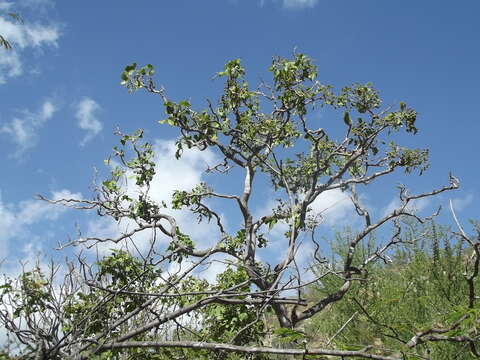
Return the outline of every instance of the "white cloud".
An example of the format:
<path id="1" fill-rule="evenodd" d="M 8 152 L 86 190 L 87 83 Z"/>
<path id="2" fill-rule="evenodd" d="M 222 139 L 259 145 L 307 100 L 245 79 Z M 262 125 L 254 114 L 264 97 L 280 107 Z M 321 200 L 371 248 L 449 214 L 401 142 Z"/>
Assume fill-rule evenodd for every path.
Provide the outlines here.
<path id="1" fill-rule="evenodd" d="M 46 45 L 57 47 L 58 45 L 57 41 L 59 37 L 59 31 L 57 27 L 38 24 L 23 24 L 19 23 L 14 20 L 10 20 L 2 17 L 0 20 L 0 32 L 14 47 L 14 49 L 24 49 L 30 47 L 40 47 Z"/>
<path id="2" fill-rule="evenodd" d="M 16 7 L 33 8 L 33 9 L 39 11 L 43 11 L 45 7 L 46 8 L 52 7 L 55 5 L 53 1 L 54 0 L 17 0 L 16 3 Z M 0 10 L 8 10 L 13 9 L 13 7 L 14 3 L 12 1 L 0 0 Z"/>
<path id="3" fill-rule="evenodd" d="M 33 8 L 38 10 L 42 10 L 45 8 L 53 7 L 55 4 L 53 0 L 19 0 L 19 4 L 20 6 Z"/>
<path id="4" fill-rule="evenodd" d="M 349 197 L 348 193 L 342 191 L 338 189 L 333 189 L 322 193 L 310 204 L 311 211 L 308 215 L 319 216 L 322 223 L 329 226 L 340 225 L 344 225 L 347 223 L 352 223 L 352 218 L 356 213 L 353 205 Z M 256 210 L 254 215 L 257 217 L 261 217 L 265 215 L 271 214 L 272 209 L 277 208 L 278 202 L 274 200 L 268 200 L 264 206 Z M 272 232 L 278 235 L 282 235 L 287 229 L 287 225 L 278 223 L 272 230 Z"/>
<path id="5" fill-rule="evenodd" d="M 289 9 L 295 9 L 312 8 L 317 5 L 318 1 L 319 0 L 282 0 L 283 6 L 284 8 Z"/>
<path id="6" fill-rule="evenodd" d="M 33 200 L 27 200 L 22 202 L 18 205 L 20 209 L 16 217 L 21 221 L 22 225 L 29 225 L 42 220 L 47 220 L 54 221 L 68 208 L 61 206 L 55 206 L 45 201 Z M 81 193 L 74 193 L 64 189 L 64 190 L 53 192 L 51 198 L 52 200 L 69 199 L 81 199 Z"/>
<path id="7" fill-rule="evenodd" d="M 190 190 L 196 185 L 202 181 L 202 174 L 209 164 L 211 165 L 218 161 L 214 153 L 208 149 L 204 151 L 192 150 L 187 150 L 183 152 L 182 156 L 178 161 L 175 157 L 176 148 L 174 140 L 157 140 L 154 145 L 154 149 L 156 156 L 156 175 L 152 183 L 151 190 L 151 197 L 157 201 L 162 201 L 170 202 L 171 196 L 175 190 Z"/>
<path id="8" fill-rule="evenodd" d="M 235 259 L 228 255 L 222 254 L 215 254 L 208 258 L 208 260 L 203 262 L 198 266 L 196 266 L 198 259 L 187 259 L 180 263 L 174 262 L 170 263 L 166 270 L 169 276 L 175 275 L 181 277 L 189 273 L 194 274 L 200 279 L 206 280 L 211 284 L 217 284 L 217 276 L 225 271 L 229 264 L 235 264 Z M 256 260 L 260 260 L 258 256 Z"/>
<path id="9" fill-rule="evenodd" d="M 25 152 L 35 146 L 38 140 L 38 131 L 42 128 L 46 121 L 53 117 L 53 116 L 56 111 L 56 107 L 50 100 L 46 100 L 42 105 L 38 111 L 33 113 L 28 110 L 22 110 L 22 117 L 15 117 L 9 122 L 0 127 L 0 134 L 7 134 L 16 146 L 16 151 L 13 155 L 18 158 L 22 156 Z"/>
<path id="10" fill-rule="evenodd" d="M 13 3 L 8 1 L 0 1 L 0 9 L 1 11 L 5 11 L 11 9 L 13 5 Z"/>
<path id="11" fill-rule="evenodd" d="M 40 200 L 28 200 L 22 201 L 17 204 L 7 204 L 3 202 L 0 193 L 0 230 L 0 262 L 8 256 L 10 244 L 13 240 L 17 240 L 28 237 L 32 238 L 29 228 L 32 224 L 39 223 L 43 221 L 54 221 L 68 209 L 61 206 L 56 206 Z M 80 193 L 73 193 L 66 189 L 51 193 L 51 199 L 56 200 L 63 198 L 74 198 L 79 199 L 82 197 Z"/>
<path id="12" fill-rule="evenodd" d="M 193 150 L 185 150 L 179 161 L 175 159 L 176 146 L 174 141 L 162 140 L 157 140 L 154 145 L 156 172 L 150 187 L 149 197 L 158 203 L 164 202 L 169 206 L 174 190 L 190 190 L 202 181 L 202 175 L 207 166 L 219 162 L 213 152 L 208 149 L 204 151 Z M 194 240 L 200 248 L 208 246 L 218 240 L 218 233 L 216 225 L 203 222 L 199 224 L 195 216 L 187 210 L 162 209 L 161 211 L 174 216 L 180 229 Z M 119 224 L 112 219 L 97 218 L 90 222 L 85 235 L 106 238 L 117 238 L 121 233 L 132 229 L 136 225 L 132 220 L 124 221 Z M 136 247 L 143 251 L 149 248 L 151 240 L 151 232 L 144 231 L 134 237 Z M 129 244 L 121 244 L 105 243 L 97 248 L 102 253 L 108 252 L 112 248 L 124 247 Z M 132 180 L 127 185 L 126 191 L 132 196 L 136 196 L 136 188 Z M 166 238 L 158 238 L 158 244 L 165 244 Z"/>
<path id="13" fill-rule="evenodd" d="M 308 215 L 314 216 L 318 216 L 321 223 L 321 233 L 324 234 L 330 230 L 348 225 L 354 226 L 361 218 L 357 215 L 354 207 L 347 193 L 337 189 L 323 192 L 310 206 L 311 210 Z M 288 230 L 288 225 L 283 222 L 278 222 L 266 233 L 270 243 L 266 248 L 258 250 L 258 253 L 269 263 L 273 266 L 284 259 L 288 250 L 288 241 L 284 235 Z M 315 246 L 311 241 L 310 234 L 305 233 L 298 238 L 298 248 L 295 255 L 296 261 L 302 272 L 302 276 L 309 280 L 312 276 L 308 266 L 312 258 Z M 271 210 L 277 207 L 278 203 L 270 198 L 263 206 L 253 212 L 256 218 L 271 214 Z"/>
<path id="14" fill-rule="evenodd" d="M 21 75 L 23 71 L 21 62 L 19 57 L 17 53 L 13 51 L 4 51 L 0 50 L 0 84 L 5 83 L 8 77 L 13 77 Z"/>
<path id="15" fill-rule="evenodd" d="M 43 103 L 40 114 L 40 117 L 42 121 L 46 120 L 52 117 L 54 113 L 56 110 L 55 106 L 49 101 L 47 101 Z"/>
<path id="16" fill-rule="evenodd" d="M 87 132 L 87 133 L 81 142 L 81 146 L 85 145 L 89 141 L 95 137 L 103 128 L 102 123 L 98 119 L 96 115 L 100 109 L 99 103 L 88 97 L 84 97 L 76 106 L 76 111 L 75 116 L 78 121 L 77 123 L 78 127 Z"/>
<path id="17" fill-rule="evenodd" d="M 0 231 L 0 261 L 6 258 L 8 252 L 8 248 L 9 240 L 15 235 L 16 231 L 15 227 L 16 225 L 16 217 L 14 212 L 7 205 L 2 202 L 0 197 L 0 227 L 3 231 Z"/>
<path id="18" fill-rule="evenodd" d="M 209 263 L 204 266 L 200 267 L 198 274 L 199 278 L 207 280 L 211 284 L 217 284 L 217 276 L 222 273 L 227 269 L 227 261 L 234 262 L 229 256 L 221 255 L 220 256 L 212 257 L 209 261 Z"/>
<path id="19" fill-rule="evenodd" d="M 33 25 L 25 27 L 25 36 L 27 39 L 25 46 L 39 47 L 44 44 L 48 44 L 56 47 L 58 45 L 57 41 L 59 37 L 59 31 L 56 27 L 46 26 L 37 24 Z"/>
<path id="20" fill-rule="evenodd" d="M 354 206 L 349 197 L 348 193 L 342 191 L 338 189 L 326 191 L 319 195 L 311 205 L 314 214 L 321 216 L 323 223 L 330 226 L 339 225 L 344 225 L 348 223 L 352 223 L 352 220 L 356 213 L 355 212 Z"/>
<path id="21" fill-rule="evenodd" d="M 20 23 L 12 18 L 4 17 L 0 17 L 0 34 L 12 44 L 13 48 L 9 50 L 2 48 L 0 50 L 0 84 L 5 83 L 8 78 L 12 78 L 23 74 L 23 64 L 20 58 L 20 54 L 24 54 L 29 49 L 40 49 L 46 46 L 50 46 L 57 47 L 60 34 L 59 26 L 54 24 L 46 25 L 35 23 Z M 4 1 L 0 3 L 0 10 L 7 11 L 13 3 Z M 33 4 L 28 6 L 45 6 L 40 4 Z"/>
<path id="22" fill-rule="evenodd" d="M 471 204 L 474 198 L 474 195 L 470 193 L 471 194 L 468 194 L 463 197 L 459 197 L 452 199 L 454 209 L 457 211 L 463 211 L 467 206 Z"/>
<path id="23" fill-rule="evenodd" d="M 175 276 L 182 277 L 188 273 L 196 275 L 199 279 L 207 280 L 211 284 L 217 284 L 217 276 L 225 271 L 227 267 L 227 263 L 232 263 L 234 259 L 223 254 L 216 254 L 211 257 L 200 265 L 196 266 L 198 259 L 187 259 L 180 263 L 174 262 L 170 263 L 166 269 L 167 276 Z"/>
<path id="24" fill-rule="evenodd" d="M 318 0 L 273 0 L 273 2 L 278 4 L 280 2 L 283 8 L 288 9 L 299 9 L 312 8 L 318 4 Z M 266 0 L 259 0 L 259 7 L 264 7 L 266 3 Z"/>
<path id="25" fill-rule="evenodd" d="M 431 203 L 431 199 L 429 198 L 419 198 L 421 199 L 414 200 L 410 202 L 406 209 L 411 212 L 418 213 L 422 211 L 428 207 Z M 394 197 L 384 209 L 382 216 L 386 216 L 401 206 L 401 203 L 398 197 Z"/>

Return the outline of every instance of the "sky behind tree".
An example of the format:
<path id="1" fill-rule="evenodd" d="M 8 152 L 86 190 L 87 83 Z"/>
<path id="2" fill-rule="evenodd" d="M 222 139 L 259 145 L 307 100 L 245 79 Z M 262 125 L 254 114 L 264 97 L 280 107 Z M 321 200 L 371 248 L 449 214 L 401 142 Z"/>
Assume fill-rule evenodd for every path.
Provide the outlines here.
<path id="1" fill-rule="evenodd" d="M 461 182 L 461 190 L 418 205 L 419 211 L 431 211 L 453 199 L 462 219 L 478 218 L 478 137 L 480 126 L 477 113 L 480 76 L 478 69 L 480 25 L 477 20 L 480 4 L 474 0 L 457 3 L 432 1 L 388 1 L 266 0 L 152 1 L 139 3 L 106 1 L 93 3 L 44 0 L 0 1 L 1 15 L 14 10 L 23 16 L 24 24 L 0 16 L 0 33 L 12 42 L 13 50 L 0 50 L 0 152 L 2 160 L 0 191 L 0 259 L 7 259 L 4 265 L 7 269 L 19 259 L 28 259 L 36 251 L 50 252 L 56 244 L 76 235 L 76 224 L 85 232 L 108 236 L 119 229 L 90 214 L 68 211 L 32 199 L 36 193 L 52 198 L 92 196 L 90 190 L 95 168 L 105 175 L 104 161 L 118 141 L 113 132 L 117 127 L 126 133 L 144 127 L 146 139 L 155 144 L 159 168 L 154 197 L 165 201 L 174 188 L 190 188 L 203 179 L 202 170 L 215 160 L 215 153 L 190 153 L 180 162 L 173 160 L 175 131 L 155 123 L 164 117 L 160 99 L 144 94 L 129 94 L 120 84 L 120 72 L 129 63 L 152 64 L 156 67 L 156 79 L 176 101 L 188 97 L 197 108 L 205 107 L 205 98 L 217 99 L 222 89 L 222 81 L 212 79 L 228 60 L 240 58 L 246 68 L 251 85 L 270 80 L 268 69 L 273 55 L 290 56 L 293 51 L 302 52 L 313 58 L 319 69 L 319 80 L 338 89 L 354 82 L 371 82 L 378 88 L 386 106 L 403 101 L 418 111 L 419 135 L 403 139 L 405 145 L 430 149 L 431 167 L 422 177 L 393 176 L 379 183 L 373 191 L 359 189 L 366 204 L 379 216 L 394 205 L 398 182 L 406 182 L 413 193 L 447 185 L 450 170 Z M 339 190 L 324 196 L 316 205 L 318 211 L 325 210 L 325 225 L 339 227 L 350 224 L 348 214 L 353 210 Z M 319 110 L 311 115 L 322 127 L 335 129 L 342 115 Z M 178 214 L 181 224 L 193 226 L 197 238 L 205 238 L 210 231 L 207 225 L 197 224 L 188 213 Z M 265 198 L 255 199 L 260 214 L 274 194 L 263 183 Z M 224 215 L 229 218 L 229 210 L 224 208 Z M 444 219 L 450 218 L 444 208 Z"/>

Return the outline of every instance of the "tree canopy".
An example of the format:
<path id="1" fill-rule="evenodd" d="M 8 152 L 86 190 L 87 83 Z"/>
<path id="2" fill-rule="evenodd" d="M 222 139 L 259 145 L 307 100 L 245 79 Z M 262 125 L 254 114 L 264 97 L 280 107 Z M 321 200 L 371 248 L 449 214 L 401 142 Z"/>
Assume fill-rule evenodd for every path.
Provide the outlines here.
<path id="1" fill-rule="evenodd" d="M 434 215 L 422 218 L 414 209 L 413 202 L 459 188 L 458 180 L 450 174 L 448 185 L 415 195 L 400 185 L 398 207 L 377 217 L 362 202 L 357 187 L 368 186 L 394 172 L 422 175 L 428 166 L 428 149 L 409 148 L 398 144 L 399 132 L 414 136 L 417 132 L 417 112 L 402 101 L 396 106 L 385 106 L 377 90 L 370 84 L 354 84 L 337 91 L 317 80 L 317 69 L 310 57 L 295 52 L 291 58 L 274 57 L 269 68 L 273 81 L 251 88 L 240 60 L 230 60 L 216 76 L 224 81 L 224 90 L 216 101 L 208 100 L 203 110 L 196 110 L 189 100 L 173 101 L 162 87 L 156 85 L 153 66 L 128 65 L 121 76 L 122 83 L 130 92 L 143 91 L 158 97 L 167 115 L 160 123 L 178 130 L 175 158 L 179 159 L 190 151 L 211 151 L 217 161 L 204 169 L 214 181 L 200 183 L 192 189 L 173 192 L 170 204 L 152 199 L 152 182 L 158 172 L 170 169 L 156 167 L 154 150 L 141 129 L 130 135 L 118 132 L 120 144 L 106 162 L 111 176 L 97 184 L 92 199 L 41 200 L 82 210 L 95 210 L 100 216 L 125 225 L 117 237 L 80 236 L 68 244 L 85 248 L 112 247 L 109 254 L 92 259 L 91 253 L 81 253 L 65 266 L 25 271 L 18 279 L 7 279 L 1 287 L 1 321 L 19 346 L 11 353 L 34 359 L 259 359 L 304 358 L 424 359 L 467 348 L 465 355 L 478 354 L 476 285 L 480 258 L 477 237 L 468 235 L 457 220 L 459 230 L 452 242 L 448 231 L 433 224 Z M 314 204 L 321 195 L 333 190 L 347 194 L 361 222 L 332 240 L 334 249 L 327 249 L 325 238 L 332 235 Z M 173 210 L 190 212 L 213 227 L 210 238 L 198 244 L 189 226 L 180 227 Z M 251 200 L 262 195 L 260 181 L 268 182 L 275 193 L 271 208 L 258 215 Z M 198 270 L 215 263 L 223 264 L 214 281 L 207 281 Z M 241 190 L 224 191 L 220 184 L 241 178 Z M 268 258 L 259 252 L 274 248 L 285 250 L 281 258 Z M 150 240 L 147 249 L 135 249 L 136 239 L 147 233 Z M 323 120 L 311 115 L 320 108 L 328 109 L 330 120 Z M 312 248 L 310 264 L 299 263 L 300 254 Z M 223 208 L 240 218 L 225 219 Z M 390 223 L 391 235 L 377 231 Z M 448 238 L 442 247 L 437 239 Z M 421 241 L 432 245 L 418 246 Z"/>

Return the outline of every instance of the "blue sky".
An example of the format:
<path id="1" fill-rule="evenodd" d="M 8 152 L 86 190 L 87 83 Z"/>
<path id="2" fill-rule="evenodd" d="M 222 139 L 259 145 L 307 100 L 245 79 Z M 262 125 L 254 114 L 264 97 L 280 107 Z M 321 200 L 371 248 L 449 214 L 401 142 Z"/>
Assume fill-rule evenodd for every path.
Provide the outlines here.
<path id="1" fill-rule="evenodd" d="M 273 55 L 289 56 L 295 48 L 313 58 L 319 69 L 319 79 L 340 88 L 353 82 L 373 82 L 384 98 L 384 105 L 404 101 L 419 112 L 419 135 L 403 139 L 406 145 L 430 148 L 431 168 L 421 177 L 393 176 L 380 182 L 374 191 L 363 191 L 363 198 L 376 214 L 381 214 L 395 199 L 397 182 L 406 182 L 414 193 L 446 185 L 450 170 L 461 180 L 461 190 L 421 204 L 426 212 L 454 198 L 461 219 L 478 218 L 478 137 L 480 126 L 478 113 L 480 44 L 479 1 L 416 1 L 342 0 L 192 0 L 125 2 L 118 1 L 84 2 L 41 0 L 0 1 L 0 12 L 18 11 L 26 21 L 23 25 L 1 16 L 0 32 L 14 44 L 13 51 L 0 50 L 0 155 L 2 162 L 0 189 L 0 259 L 6 259 L 4 267 L 9 268 L 18 258 L 29 259 L 37 250 L 48 254 L 58 241 L 63 242 L 75 234 L 77 224 L 86 232 L 112 233 L 116 230 L 112 224 L 85 214 L 63 210 L 32 199 L 36 193 L 55 198 L 63 196 L 89 197 L 95 167 L 104 172 L 103 162 L 117 141 L 113 133 L 117 125 L 124 133 L 144 127 L 147 139 L 156 144 L 162 166 L 156 197 L 163 200 L 175 186 L 188 187 L 201 180 L 203 165 L 215 159 L 214 153 L 191 154 L 181 164 L 170 160 L 175 132 L 156 123 L 163 115 L 161 104 L 156 98 L 143 94 L 132 95 L 119 85 L 121 72 L 128 63 L 151 63 L 157 68 L 157 78 L 173 99 L 190 98 L 195 105 L 203 105 L 206 97 L 215 98 L 223 88 L 221 82 L 210 80 L 228 59 L 241 58 L 254 85 L 261 78 L 269 80 L 267 69 Z M 333 206 L 326 221 L 327 226 L 342 226 L 350 211 L 339 194 L 330 194 L 318 208 Z M 195 232 L 200 237 L 209 233 L 209 226 L 195 225 Z M 180 214 L 181 222 L 188 225 L 193 219 L 186 214 Z M 257 198 L 259 211 L 267 206 L 266 199 Z M 314 115 L 321 121 L 333 121 L 320 112 Z M 449 215 L 446 211 L 442 219 L 449 223 Z"/>

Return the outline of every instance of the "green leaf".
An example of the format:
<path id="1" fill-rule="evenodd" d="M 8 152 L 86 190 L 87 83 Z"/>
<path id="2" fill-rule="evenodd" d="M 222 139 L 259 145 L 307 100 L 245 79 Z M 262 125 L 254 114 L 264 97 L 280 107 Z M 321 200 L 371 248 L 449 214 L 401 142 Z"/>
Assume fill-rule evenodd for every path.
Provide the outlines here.
<path id="1" fill-rule="evenodd" d="M 305 338 L 305 334 L 299 331 L 287 328 L 278 328 L 273 331 L 274 335 L 278 337 L 281 342 L 291 342 L 303 339 Z"/>
<path id="2" fill-rule="evenodd" d="M 351 126 L 352 124 L 351 118 L 350 117 L 349 112 L 345 112 L 344 115 L 343 119 L 344 123 L 348 126 Z"/>
<path id="3" fill-rule="evenodd" d="M 272 217 L 268 219 L 265 222 L 265 224 L 267 224 L 270 231 L 275 225 L 276 223 L 277 225 L 278 219 L 276 217 Z"/>
<path id="4" fill-rule="evenodd" d="M 137 65 L 137 63 L 133 63 L 131 64 L 126 66 L 125 68 L 125 72 L 129 73 L 130 72 L 134 71 L 136 69 Z"/>

